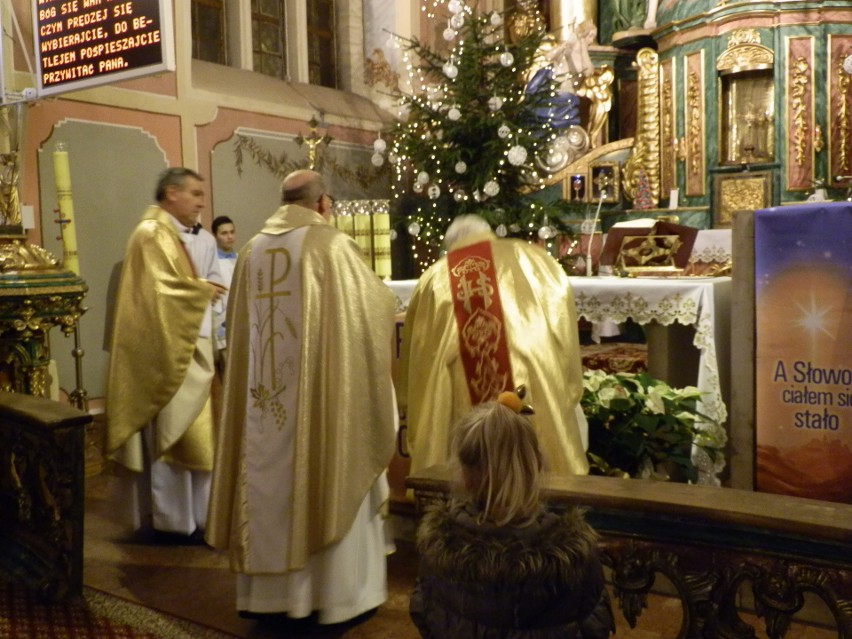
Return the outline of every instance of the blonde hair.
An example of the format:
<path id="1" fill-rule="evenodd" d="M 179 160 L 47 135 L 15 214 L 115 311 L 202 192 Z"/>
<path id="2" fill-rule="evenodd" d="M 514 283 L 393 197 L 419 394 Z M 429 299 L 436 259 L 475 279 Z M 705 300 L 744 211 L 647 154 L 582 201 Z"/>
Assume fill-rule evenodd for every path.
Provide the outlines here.
<path id="1" fill-rule="evenodd" d="M 487 402 L 474 408 L 457 423 L 453 439 L 454 458 L 460 465 L 465 486 L 481 510 L 481 521 L 489 520 L 500 526 L 508 524 L 525 525 L 535 519 L 540 509 L 540 482 L 544 461 L 536 433 L 527 418 L 498 402 Z"/>

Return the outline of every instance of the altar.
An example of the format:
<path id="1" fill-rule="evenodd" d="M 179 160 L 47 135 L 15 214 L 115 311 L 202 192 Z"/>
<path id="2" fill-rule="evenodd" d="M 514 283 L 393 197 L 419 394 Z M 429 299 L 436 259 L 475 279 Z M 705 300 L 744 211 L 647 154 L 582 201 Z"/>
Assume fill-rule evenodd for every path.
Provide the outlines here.
<path id="1" fill-rule="evenodd" d="M 587 277 L 569 277 L 578 315 L 595 325 L 621 323 L 630 319 L 643 326 L 648 344 L 648 371 L 652 376 L 665 381 L 674 387 L 695 386 L 703 393 L 699 410 L 717 424 L 705 424 L 704 428 L 725 429 L 728 413 L 727 407 L 730 397 L 730 322 L 732 277 L 661 277 L 657 278 Z M 394 350 L 397 358 L 405 313 L 417 280 L 387 281 L 396 298 L 396 342 Z M 723 457 L 713 462 L 708 459 L 695 459 L 703 483 L 718 484 L 718 475 L 726 465 Z"/>
<path id="2" fill-rule="evenodd" d="M 730 315 L 731 277 L 694 278 L 673 278 L 570 277 L 578 315 L 593 323 L 624 322 L 630 319 L 644 327 L 648 344 L 648 373 L 675 386 L 694 385 L 703 392 L 702 412 L 722 425 L 726 422 L 730 374 Z"/>

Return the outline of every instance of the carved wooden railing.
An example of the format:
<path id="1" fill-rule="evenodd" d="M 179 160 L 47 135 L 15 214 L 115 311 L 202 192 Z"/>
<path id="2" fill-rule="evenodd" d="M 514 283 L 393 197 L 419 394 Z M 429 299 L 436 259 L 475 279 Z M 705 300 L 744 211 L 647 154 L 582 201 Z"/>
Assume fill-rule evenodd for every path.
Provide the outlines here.
<path id="1" fill-rule="evenodd" d="M 14 393 L 0 392 L 0 563 L 5 570 L 22 580 L 47 599 L 59 599 L 82 594 L 84 487 L 84 442 L 86 425 L 91 422 L 91 416 L 74 408 L 43 398 Z"/>
<path id="2" fill-rule="evenodd" d="M 682 623 L 678 638 L 748 639 L 756 636 L 755 629 L 743 620 L 738 606 L 740 589 L 750 582 L 756 616 L 762 619 L 769 639 L 782 639 L 795 615 L 802 610 L 808 591 L 822 600 L 830 611 L 840 639 L 852 639 L 852 506 L 732 489 L 654 481 L 581 476 L 550 478 L 544 496 L 555 510 L 576 504 L 587 508 L 587 519 L 600 532 L 603 563 L 610 568 L 615 597 L 625 619 L 633 628 L 646 606 L 657 575 L 667 576 L 682 604 Z M 446 499 L 450 488 L 450 474 L 445 468 L 434 467 L 407 478 L 406 485 L 413 490 L 419 511 L 433 501 Z"/>

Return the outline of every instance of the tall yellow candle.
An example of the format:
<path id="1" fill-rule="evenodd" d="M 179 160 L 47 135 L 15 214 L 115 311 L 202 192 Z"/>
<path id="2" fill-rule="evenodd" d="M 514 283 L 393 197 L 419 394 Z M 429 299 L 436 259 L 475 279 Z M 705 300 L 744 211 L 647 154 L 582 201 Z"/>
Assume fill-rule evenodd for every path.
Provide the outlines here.
<path id="1" fill-rule="evenodd" d="M 77 247 L 73 202 L 71 188 L 70 170 L 67 151 L 64 143 L 58 143 L 53 155 L 54 174 L 58 201 L 63 253 L 63 264 L 65 268 L 80 276 L 80 271 Z"/>

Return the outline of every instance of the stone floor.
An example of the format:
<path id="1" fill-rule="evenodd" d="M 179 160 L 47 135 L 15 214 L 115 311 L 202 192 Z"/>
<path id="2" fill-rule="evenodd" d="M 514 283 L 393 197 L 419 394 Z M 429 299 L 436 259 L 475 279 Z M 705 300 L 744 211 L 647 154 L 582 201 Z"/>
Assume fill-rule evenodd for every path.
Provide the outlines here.
<path id="1" fill-rule="evenodd" d="M 247 639 L 318 637 L 349 639 L 416 639 L 419 635 L 408 616 L 408 596 L 416 575 L 417 557 L 410 540 L 414 522 L 402 520 L 394 522 L 399 533 L 398 550 L 388 558 L 389 600 L 372 615 L 341 626 L 319 627 L 309 622 L 260 622 L 242 619 L 235 612 L 235 581 L 224 555 L 205 546 L 167 546 L 142 543 L 119 524 L 116 514 L 119 508 L 115 478 L 105 472 L 86 480 L 86 506 L 84 580 L 86 585 L 147 606 Z M 620 613 L 616 613 L 618 627 L 615 637 L 621 639 L 672 639 L 676 637 L 682 618 L 677 600 L 663 596 L 652 596 L 635 629 L 630 629 Z M 838 636 L 836 630 L 793 624 L 784 639 L 829 639 Z M 761 624 L 757 622 L 757 639 L 766 639 Z M 743 615 L 750 624 L 754 618 Z"/>

